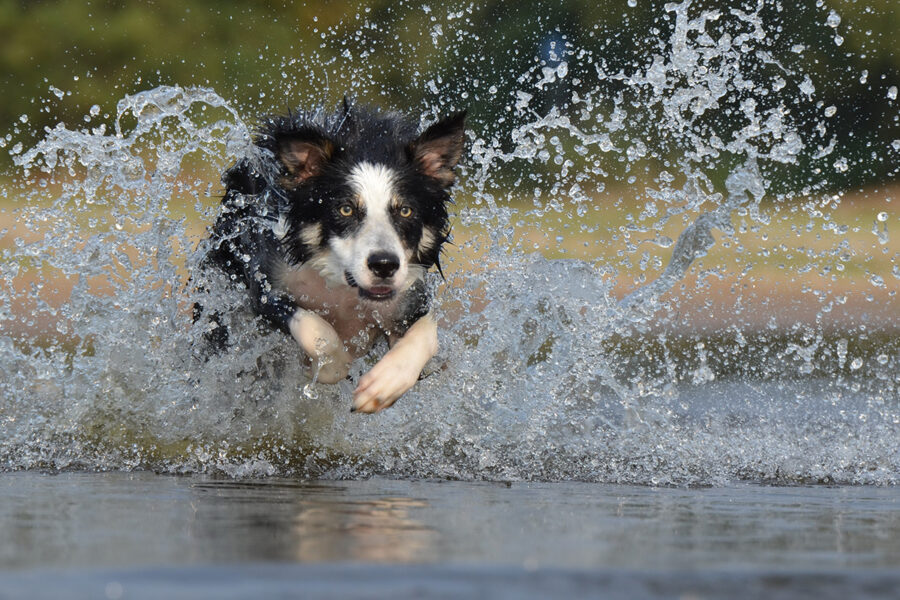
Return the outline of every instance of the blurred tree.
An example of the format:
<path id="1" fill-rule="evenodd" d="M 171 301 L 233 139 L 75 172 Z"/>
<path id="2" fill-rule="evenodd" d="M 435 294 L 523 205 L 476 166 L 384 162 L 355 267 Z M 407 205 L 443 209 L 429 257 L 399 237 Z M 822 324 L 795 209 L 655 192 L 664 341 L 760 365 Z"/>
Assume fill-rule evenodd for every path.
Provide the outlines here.
<path id="1" fill-rule="evenodd" d="M 639 2 L 631 8 L 622 0 L 550 0 L 420 3 L 380 0 L 298 3 L 263 0 L 217 1 L 149 0 L 141 3 L 109 0 L 0 0 L 0 133 L 27 143 L 58 121 L 78 124 L 93 104 L 112 115 L 122 95 L 162 84 L 210 86 L 249 116 L 307 103 L 335 104 L 344 93 L 395 108 L 425 107 L 429 114 L 468 106 L 474 126 L 497 140 L 507 137 L 515 123 L 510 110 L 522 90 L 534 96 L 528 108 L 542 115 L 555 106 L 564 115 L 572 110 L 572 93 L 613 99 L 623 84 L 598 77 L 598 66 L 606 73 L 632 73 L 655 53 L 665 54 L 671 23 L 661 1 Z M 846 187 L 898 177 L 898 155 L 891 145 L 900 138 L 897 105 L 888 98 L 890 87 L 900 85 L 896 0 L 835 1 L 830 9 L 819 0 L 803 0 L 789 5 L 767 1 L 764 11 L 774 51 L 800 54 L 789 58 L 817 81 L 815 104 L 793 115 L 807 133 L 815 129 L 822 107 L 835 106 L 829 128 L 843 140 L 847 169 L 824 173 L 834 187 Z M 755 9 L 756 1 L 696 1 L 694 7 Z M 569 75 L 535 88 L 545 68 L 553 69 L 566 60 Z M 653 140 L 652 122 L 634 123 L 636 135 Z M 663 158 L 674 152 L 664 139 L 655 139 L 654 153 Z M 832 9 L 840 18 L 838 27 L 828 22 Z M 806 168 L 824 168 L 805 155 Z"/>

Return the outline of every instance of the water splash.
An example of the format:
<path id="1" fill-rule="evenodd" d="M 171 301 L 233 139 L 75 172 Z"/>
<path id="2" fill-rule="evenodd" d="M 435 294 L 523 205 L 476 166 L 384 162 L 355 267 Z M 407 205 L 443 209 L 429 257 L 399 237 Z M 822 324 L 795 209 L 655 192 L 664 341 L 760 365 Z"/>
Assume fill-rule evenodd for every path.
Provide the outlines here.
<path id="1" fill-rule="evenodd" d="M 766 26 L 761 10 L 702 10 L 687 2 L 667 5 L 659 20 L 663 40 L 622 70 L 556 36 L 551 59 L 517 76 L 510 134 L 474 133 L 457 218 L 465 233 L 437 298 L 442 351 L 418 385 L 395 407 L 371 419 L 349 414 L 351 381 L 328 387 L 309 380 L 295 344 L 241 310 L 244 299 L 220 280 L 203 281 L 203 306 L 226 315 L 234 344 L 226 354 L 209 361 L 199 351 L 205 323 L 191 318 L 204 225 L 212 221 L 218 190 L 209 185 L 237 158 L 253 153 L 248 123 L 215 90 L 160 87 L 121 99 L 112 125 L 79 130 L 58 125 L 31 149 L 13 149 L 20 179 L 3 192 L 15 202 L 10 226 L 0 233 L 0 365 L 0 469 L 135 469 L 224 472 L 236 477 L 275 473 L 338 477 L 390 476 L 714 484 L 738 478 L 784 482 L 896 483 L 900 479 L 897 322 L 875 323 L 860 309 L 857 321 L 833 331 L 825 318 L 847 303 L 847 294 L 829 292 L 830 265 L 850 264 L 855 252 L 827 210 L 840 204 L 813 171 L 802 177 L 801 194 L 765 204 L 775 181 L 786 171 L 796 177 L 805 152 L 825 161 L 836 150 L 826 125 L 804 138 L 793 119 L 793 106 L 815 106 L 815 85 L 810 75 L 776 60 L 772 45 L 792 45 Z M 805 237 L 816 227 L 836 240 L 831 247 L 795 250 L 820 266 L 822 286 L 808 288 L 819 304 L 813 317 L 784 321 L 776 291 L 764 292 L 754 311 L 740 312 L 757 267 L 782 244 L 774 240 L 752 257 L 742 253 L 741 233 L 779 231 L 778 215 L 798 207 L 810 217 Z M 736 318 L 712 332 L 686 328 L 684 312 L 711 305 L 710 280 L 730 281 Z M 579 65 L 596 72 L 596 88 L 540 110 L 541 94 L 559 94 Z M 620 249 L 613 259 L 559 258 L 582 239 Z M 896 296 L 874 269 L 867 279 L 886 294 L 868 301 L 868 310 L 888 314 Z M 718 237 L 744 262 L 709 265 Z M 619 180 L 636 204 L 597 201 Z M 888 249 L 888 211 L 881 211 L 872 230 L 878 246 Z M 614 287 L 620 272 L 638 272 L 627 294 Z M 384 349 L 355 363 L 351 376 L 356 379 Z M 451 38 L 436 26 L 434 44 Z M 442 112 L 438 101 L 425 114 Z"/>

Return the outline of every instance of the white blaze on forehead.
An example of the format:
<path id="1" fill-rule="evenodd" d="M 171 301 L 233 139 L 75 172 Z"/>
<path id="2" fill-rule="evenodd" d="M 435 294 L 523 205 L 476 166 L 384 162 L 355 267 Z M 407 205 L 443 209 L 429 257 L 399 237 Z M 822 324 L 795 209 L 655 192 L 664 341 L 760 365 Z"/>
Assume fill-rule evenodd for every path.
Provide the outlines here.
<path id="1" fill-rule="evenodd" d="M 349 183 L 358 197 L 361 205 L 365 207 L 366 212 L 386 214 L 396 193 L 395 185 L 396 177 L 393 170 L 383 165 L 379 165 L 366 162 L 361 162 L 350 171 Z"/>
<path id="2" fill-rule="evenodd" d="M 389 253 L 397 257 L 400 265 L 394 275 L 389 278 L 391 286 L 400 289 L 409 274 L 408 252 L 404 249 L 391 215 L 391 207 L 397 196 L 396 183 L 399 177 L 393 170 L 383 165 L 363 162 L 353 167 L 348 176 L 348 182 L 360 206 L 361 222 L 359 227 L 351 231 L 347 237 L 335 236 L 330 238 L 329 245 L 342 272 L 350 274 L 355 282 L 362 288 L 385 284 L 368 267 L 368 258 L 377 253 Z"/>

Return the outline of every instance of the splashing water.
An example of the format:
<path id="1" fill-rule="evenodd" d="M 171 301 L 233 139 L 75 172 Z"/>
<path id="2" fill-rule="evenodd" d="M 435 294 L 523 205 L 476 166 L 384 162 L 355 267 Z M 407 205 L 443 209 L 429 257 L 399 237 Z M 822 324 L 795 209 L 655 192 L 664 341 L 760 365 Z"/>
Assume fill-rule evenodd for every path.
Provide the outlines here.
<path id="1" fill-rule="evenodd" d="M 820 267 L 820 287 L 801 277 L 816 260 L 841 272 L 856 253 L 831 214 L 841 198 L 825 193 L 814 169 L 800 167 L 805 155 L 827 162 L 834 147 L 824 126 L 805 138 L 792 116 L 816 105 L 810 76 L 773 58 L 772 45 L 792 45 L 768 30 L 759 11 L 701 10 L 686 3 L 667 5 L 658 22 L 668 32 L 627 70 L 607 68 L 603 60 L 566 42 L 554 46 L 554 58 L 523 73 L 508 112 L 512 134 L 474 131 L 458 204 L 457 248 L 449 253 L 448 281 L 437 286 L 442 350 L 427 376 L 393 408 L 372 418 L 349 414 L 351 383 L 323 386 L 309 380 L 295 344 L 243 312 L 244 298 L 221 281 L 208 281 L 206 307 L 229 315 L 234 347 L 210 361 L 197 352 L 205 322 L 190 319 L 196 288 L 188 281 L 204 251 L 203 228 L 215 218 L 217 174 L 253 150 L 251 125 L 214 90 L 160 87 L 121 99 L 113 126 L 80 131 L 59 125 L 32 148 L 13 152 L 20 179 L 3 192 L 15 204 L 0 236 L 0 469 L 138 469 L 341 477 L 390 476 L 713 484 L 738 479 L 796 482 L 895 483 L 900 479 L 896 274 L 867 272 L 866 311 L 848 311 L 848 293 L 827 287 L 834 270 Z M 835 243 L 794 249 L 810 261 L 795 271 L 808 297 L 799 304 L 779 303 L 777 288 L 752 291 L 763 282 L 752 274 L 781 243 L 764 246 L 755 256 L 743 249 L 741 233 L 776 234 L 779 216 L 799 210 L 808 215 L 807 237 L 818 222 Z M 535 104 L 540 92 L 564 93 L 575 61 L 596 71 L 596 88 L 542 110 Z M 715 313 L 713 290 L 729 290 L 729 319 L 704 331 L 699 314 Z M 889 252 L 889 210 L 876 217 L 872 241 Z M 699 265 L 718 242 L 740 260 Z M 634 203 L 601 199 L 622 180 Z M 797 195 L 773 190 L 776 180 L 801 180 Z M 357 378 L 385 349 L 379 348 L 353 368 Z M 597 255 L 573 250 L 578 243 L 614 249 Z M 634 277 L 627 294 L 614 285 L 619 276 Z M 432 32 L 433 44 L 445 43 L 448 36 L 438 24 Z M 425 114 L 445 112 L 438 96 Z M 828 320 L 842 308 L 846 323 Z M 641 172 L 654 182 L 640 191 Z"/>

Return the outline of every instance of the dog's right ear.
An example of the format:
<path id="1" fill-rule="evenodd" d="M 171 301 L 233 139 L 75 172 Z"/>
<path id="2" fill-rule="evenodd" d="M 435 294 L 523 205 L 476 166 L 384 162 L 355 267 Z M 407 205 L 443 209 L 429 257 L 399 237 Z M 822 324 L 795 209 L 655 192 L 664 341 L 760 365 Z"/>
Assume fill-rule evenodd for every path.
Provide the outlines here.
<path id="1" fill-rule="evenodd" d="M 335 145 L 330 139 L 316 132 L 310 132 L 306 134 L 292 134 L 283 136 L 277 140 L 276 155 L 278 159 L 284 167 L 286 174 L 281 181 L 282 185 L 287 188 L 293 188 L 320 174 L 324 166 L 334 155 Z"/>

